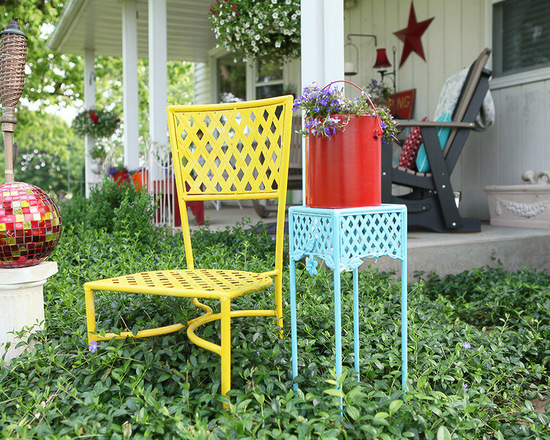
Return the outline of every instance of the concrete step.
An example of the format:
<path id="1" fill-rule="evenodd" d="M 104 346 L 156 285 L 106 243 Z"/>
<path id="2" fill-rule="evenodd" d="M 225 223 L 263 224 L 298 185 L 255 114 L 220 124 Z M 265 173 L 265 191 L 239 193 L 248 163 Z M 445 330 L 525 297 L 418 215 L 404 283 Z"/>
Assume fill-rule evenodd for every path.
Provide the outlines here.
<path id="1" fill-rule="evenodd" d="M 509 271 L 517 271 L 525 267 L 540 271 L 550 272 L 550 256 L 548 252 L 550 245 L 550 229 L 519 228 L 495 226 L 483 224 L 481 233 L 461 234 L 446 234 L 410 231 L 407 236 L 408 260 L 407 277 L 411 282 L 415 273 L 420 272 L 428 273 L 434 271 L 441 276 L 460 273 L 473 268 L 482 267 L 500 267 Z M 400 263 L 387 257 L 382 257 L 373 267 L 383 271 L 391 269 L 400 270 Z"/>
<path id="2" fill-rule="evenodd" d="M 408 231 L 408 264 L 407 271 L 409 281 L 413 281 L 414 274 L 418 272 L 430 273 L 434 271 L 441 276 L 459 273 L 476 267 L 500 267 L 510 271 L 517 271 L 526 266 L 537 271 L 550 272 L 550 229 L 521 228 L 494 226 L 483 224 L 481 233 L 459 234 L 444 234 L 422 231 Z M 220 210 L 209 208 L 205 209 L 205 217 L 211 229 L 220 230 L 248 218 L 253 225 L 260 221 L 267 223 L 275 221 L 274 215 L 262 220 L 251 207 L 222 206 Z M 400 263 L 388 257 L 380 257 L 377 263 L 367 259 L 362 269 L 370 265 L 382 271 L 395 270 L 400 274 Z"/>

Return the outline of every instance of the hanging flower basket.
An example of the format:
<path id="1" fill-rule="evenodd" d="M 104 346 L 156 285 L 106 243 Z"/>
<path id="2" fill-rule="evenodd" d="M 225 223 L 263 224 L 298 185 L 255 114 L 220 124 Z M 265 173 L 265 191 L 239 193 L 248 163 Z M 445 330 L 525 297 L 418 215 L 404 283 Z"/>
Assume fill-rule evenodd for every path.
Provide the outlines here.
<path id="1" fill-rule="evenodd" d="M 283 63 L 299 57 L 301 44 L 300 33 L 300 0 L 266 0 L 262 1 L 252 0 L 219 0 L 211 4 L 209 14 L 212 30 L 222 46 L 233 52 L 242 54 L 250 59 L 267 62 Z"/>
<path id="2" fill-rule="evenodd" d="M 111 137 L 117 130 L 120 124 L 120 119 L 116 113 L 101 109 L 91 109 L 83 111 L 76 116 L 72 123 L 72 127 L 75 133 L 80 136 L 92 136 L 98 139 Z"/>

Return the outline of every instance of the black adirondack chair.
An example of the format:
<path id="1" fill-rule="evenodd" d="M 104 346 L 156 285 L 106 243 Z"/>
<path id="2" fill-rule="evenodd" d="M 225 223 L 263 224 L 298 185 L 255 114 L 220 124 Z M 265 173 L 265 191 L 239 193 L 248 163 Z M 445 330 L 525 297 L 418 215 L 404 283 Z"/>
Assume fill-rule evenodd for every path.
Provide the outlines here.
<path id="1" fill-rule="evenodd" d="M 405 121 L 398 123 L 402 128 L 419 126 L 431 172 L 419 172 L 393 166 L 391 148 L 382 148 L 382 203 L 393 203 L 406 204 L 408 211 L 408 226 L 418 226 L 439 232 L 480 232 L 481 224 L 479 219 L 461 217 L 455 198 L 455 192 L 451 183 L 451 175 L 459 158 L 469 134 L 475 127 L 474 123 L 479 113 L 488 90 L 491 73 L 485 66 L 490 54 L 490 49 L 485 49 L 470 67 L 453 113 L 451 122 Z M 447 127 L 451 129 L 448 139 L 443 150 L 436 131 L 440 127 Z M 411 191 L 404 195 L 392 195 L 392 188 L 395 184 Z"/>

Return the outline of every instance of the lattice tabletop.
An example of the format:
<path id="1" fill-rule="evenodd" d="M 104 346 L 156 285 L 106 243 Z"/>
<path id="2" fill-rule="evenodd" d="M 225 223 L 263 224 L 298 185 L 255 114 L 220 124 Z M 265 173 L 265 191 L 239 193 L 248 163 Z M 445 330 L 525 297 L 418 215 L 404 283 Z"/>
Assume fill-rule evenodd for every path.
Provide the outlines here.
<path id="1" fill-rule="evenodd" d="M 334 271 L 334 296 L 336 376 L 340 376 L 342 372 L 341 301 L 341 290 L 340 275 L 342 271 L 353 271 L 354 357 L 355 370 L 359 378 L 359 310 L 358 269 L 365 258 L 377 258 L 381 256 L 388 256 L 401 262 L 401 315 L 402 383 L 404 388 L 408 370 L 407 356 L 407 214 L 405 205 L 380 205 L 382 206 L 339 209 L 321 209 L 302 206 L 289 208 L 290 285 L 291 303 L 291 325 L 293 378 L 297 378 L 298 372 L 295 263 L 306 256 L 306 268 L 311 275 L 317 275 L 318 260 L 323 260 L 327 266 Z"/>

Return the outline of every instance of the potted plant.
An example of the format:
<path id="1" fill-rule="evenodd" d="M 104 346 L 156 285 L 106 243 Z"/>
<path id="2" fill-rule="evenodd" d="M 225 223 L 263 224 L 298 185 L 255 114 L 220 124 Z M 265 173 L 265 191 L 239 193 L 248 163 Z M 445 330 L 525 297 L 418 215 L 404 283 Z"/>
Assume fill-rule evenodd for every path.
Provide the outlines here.
<path id="1" fill-rule="evenodd" d="M 124 182 L 129 181 L 130 181 L 130 174 L 127 168 L 123 165 L 119 165 L 117 166 L 110 166 L 108 169 L 108 173 L 117 184 L 119 186 L 121 186 Z"/>
<path id="2" fill-rule="evenodd" d="M 381 143 L 390 143 L 397 130 L 396 124 L 387 109 L 374 106 L 368 94 L 354 84 L 347 81 L 339 81 L 353 85 L 361 90 L 360 98 L 349 99 L 332 83 L 322 89 L 314 84 L 304 88 L 304 93 L 294 102 L 294 110 L 302 109 L 304 113 L 305 125 L 301 134 L 306 135 L 306 206 L 323 208 L 342 208 L 364 206 L 375 206 L 381 204 Z"/>
<path id="3" fill-rule="evenodd" d="M 116 113 L 102 109 L 89 109 L 83 111 L 76 116 L 72 123 L 72 127 L 75 133 L 80 136 L 85 136 L 87 135 L 95 137 L 97 139 L 108 138 L 112 136 L 118 128 L 120 124 L 120 119 Z"/>
<path id="4" fill-rule="evenodd" d="M 393 97 L 394 93 L 391 87 L 390 87 L 383 82 L 378 81 L 372 78 L 370 82 L 365 89 L 365 91 L 370 97 L 375 105 L 389 109 L 389 105 L 388 100 Z"/>
<path id="5" fill-rule="evenodd" d="M 228 50 L 239 53 L 253 60 L 283 63 L 299 56 L 301 44 L 300 33 L 300 0 L 272 0 L 259 2 L 254 0 L 219 0 L 211 4 L 209 15 L 211 26 L 217 40 Z"/>

